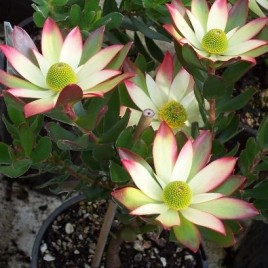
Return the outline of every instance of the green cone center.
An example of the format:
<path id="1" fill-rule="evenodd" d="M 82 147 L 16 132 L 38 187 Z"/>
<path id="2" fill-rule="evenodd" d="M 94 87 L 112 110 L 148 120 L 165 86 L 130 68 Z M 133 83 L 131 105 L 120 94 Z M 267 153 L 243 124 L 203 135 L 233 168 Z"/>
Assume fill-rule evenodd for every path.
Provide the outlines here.
<path id="1" fill-rule="evenodd" d="M 205 34 L 202 40 L 202 46 L 204 50 L 211 54 L 220 54 L 224 52 L 227 49 L 228 45 L 228 41 L 225 32 L 219 29 L 213 29 L 211 30 Z"/>
<path id="2" fill-rule="evenodd" d="M 179 210 L 187 208 L 190 204 L 192 199 L 192 192 L 189 186 L 185 182 L 179 181 L 175 181 L 170 183 L 164 188 L 162 197 L 165 204 L 170 208 L 175 210 Z"/>
<path id="3" fill-rule="evenodd" d="M 77 82 L 77 78 L 76 75 L 71 66 L 65 63 L 60 62 L 55 64 L 54 64 L 49 68 L 46 79 L 47 86 L 51 89 L 55 90 L 56 91 L 60 91 L 65 87 L 70 84 L 73 84 Z"/>
<path id="4" fill-rule="evenodd" d="M 161 121 L 165 121 L 171 128 L 179 128 L 183 127 L 185 122 L 187 119 L 187 115 L 186 110 L 183 105 L 175 101 L 170 101 L 163 105 L 159 110 L 159 117 Z"/>

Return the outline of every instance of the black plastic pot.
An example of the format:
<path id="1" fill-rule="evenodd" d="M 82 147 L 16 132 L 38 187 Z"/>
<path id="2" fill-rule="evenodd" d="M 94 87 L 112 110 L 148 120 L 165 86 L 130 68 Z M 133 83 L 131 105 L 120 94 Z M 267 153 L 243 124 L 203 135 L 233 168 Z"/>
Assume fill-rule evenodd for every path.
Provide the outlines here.
<path id="1" fill-rule="evenodd" d="M 33 246 L 32 253 L 31 268 L 38 268 L 38 260 L 40 252 L 40 249 L 41 243 L 47 231 L 50 226 L 58 216 L 71 207 L 77 204 L 81 201 L 85 201 L 85 197 L 82 195 L 78 195 L 66 201 L 53 212 L 50 214 L 41 227 L 37 235 Z M 207 260 L 206 255 L 202 246 L 201 246 L 195 257 L 196 259 L 196 267 L 199 268 L 208 268 Z"/>
<path id="2" fill-rule="evenodd" d="M 32 251 L 31 262 L 31 268 L 38 268 L 38 258 L 40 250 L 40 246 L 46 232 L 48 228 L 59 215 L 66 210 L 72 206 L 85 199 L 86 198 L 82 195 L 78 195 L 66 201 L 50 214 L 41 227 L 35 239 Z"/>

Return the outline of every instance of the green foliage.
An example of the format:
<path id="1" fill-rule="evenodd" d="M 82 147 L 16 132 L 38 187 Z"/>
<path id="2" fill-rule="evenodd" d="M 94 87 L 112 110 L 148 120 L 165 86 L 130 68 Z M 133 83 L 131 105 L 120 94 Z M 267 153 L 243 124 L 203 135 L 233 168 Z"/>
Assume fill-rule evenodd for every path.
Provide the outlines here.
<path id="1" fill-rule="evenodd" d="M 47 137 L 43 137 L 40 135 L 41 127 L 43 123 L 43 116 L 37 116 L 34 118 L 26 119 L 20 107 L 16 107 L 17 103 L 6 94 L 4 98 L 7 106 L 8 119 L 3 115 L 2 119 L 8 131 L 12 138 L 12 144 L 10 145 L 0 141 L 0 173 L 2 173 L 6 176 L 14 178 L 22 176 L 35 164 L 45 161 L 50 155 L 52 150 L 51 141 Z"/>
<path id="2" fill-rule="evenodd" d="M 102 17 L 102 11 L 98 0 L 83 1 L 79 0 L 57 0 L 39 1 L 33 0 L 34 3 L 32 5 L 35 11 L 33 15 L 34 21 L 38 27 L 42 27 L 47 17 L 51 17 L 55 21 L 59 23 L 62 28 L 72 28 L 76 26 L 79 26 L 81 30 L 88 31 L 92 31 L 103 25 L 106 25 L 108 29 L 111 29 L 119 27 L 122 21 L 123 15 L 117 12 L 113 12 L 106 15 Z"/>

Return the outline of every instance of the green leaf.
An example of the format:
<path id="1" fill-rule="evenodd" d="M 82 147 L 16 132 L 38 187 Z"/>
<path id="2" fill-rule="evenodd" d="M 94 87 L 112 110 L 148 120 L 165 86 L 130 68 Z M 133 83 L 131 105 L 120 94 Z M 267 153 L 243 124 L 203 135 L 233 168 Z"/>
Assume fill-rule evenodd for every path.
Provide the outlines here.
<path id="1" fill-rule="evenodd" d="M 105 115 L 103 119 L 103 126 L 104 132 L 109 131 L 119 119 L 120 107 L 119 93 L 117 90 L 113 90 L 115 91 L 112 91 L 112 95 L 108 103 L 108 110 Z"/>
<path id="2" fill-rule="evenodd" d="M 118 11 L 117 2 L 114 0 L 105 0 L 103 6 L 103 15 L 106 15 L 113 12 Z"/>
<path id="3" fill-rule="evenodd" d="M 132 146 L 131 150 L 132 152 L 137 154 L 144 158 L 146 158 L 149 152 L 148 147 L 144 141 L 143 140 L 139 140 Z"/>
<path id="4" fill-rule="evenodd" d="M 137 231 L 139 231 L 135 228 L 130 227 L 132 226 L 124 226 L 121 230 L 119 236 L 120 234 L 120 238 L 124 241 L 129 242 L 134 242 L 136 240 L 137 236 Z"/>
<path id="5" fill-rule="evenodd" d="M 98 124 L 101 118 L 105 113 L 107 109 L 106 102 L 107 104 L 107 98 L 93 98 L 87 103 L 86 107 L 85 114 L 78 117 L 75 122 L 76 124 L 89 131 L 93 130 Z"/>
<path id="6" fill-rule="evenodd" d="M 87 149 L 87 148 L 89 144 L 89 140 L 87 135 L 82 135 L 84 136 L 79 137 L 74 140 L 69 140 L 61 139 L 57 141 L 57 146 L 62 150 L 66 150 L 79 151 Z"/>
<path id="7" fill-rule="evenodd" d="M 268 169 L 268 156 L 264 157 L 263 157 L 261 162 L 256 166 L 256 170 L 261 171 L 267 171 Z"/>
<path id="8" fill-rule="evenodd" d="M 268 205 L 267 198 L 264 200 L 255 200 L 253 203 L 256 208 L 260 210 L 267 210 L 268 212 Z"/>
<path id="9" fill-rule="evenodd" d="M 98 27 L 102 25 L 105 25 L 106 30 L 110 30 L 112 29 L 119 28 L 121 24 L 123 19 L 123 15 L 121 13 L 117 12 L 113 12 L 113 13 L 108 14 L 98 21 L 97 25 L 93 25 L 96 27 L 96 26 Z"/>
<path id="10" fill-rule="evenodd" d="M 58 124 L 53 122 L 49 122 L 45 127 L 48 133 L 48 135 L 52 140 L 56 142 L 59 140 L 75 140 L 76 138 L 76 136 L 71 132 L 65 129 Z"/>
<path id="11" fill-rule="evenodd" d="M 123 147 L 121 148 L 126 148 L 131 149 L 133 144 L 132 140 L 133 136 L 133 132 L 134 128 L 133 127 L 129 127 L 125 129 L 124 129 L 120 134 L 117 140 L 116 141 L 116 147 L 118 148 Z"/>
<path id="12" fill-rule="evenodd" d="M 13 165 L 7 166 L 0 166 L 0 173 L 1 173 L 8 177 L 15 178 L 19 177 L 26 173 L 29 169 L 31 166 L 31 160 L 27 159 L 22 159 L 18 161 L 16 161 Z"/>
<path id="13" fill-rule="evenodd" d="M 7 130 L 11 136 L 16 137 L 17 137 L 18 133 L 18 128 L 17 128 L 13 125 L 6 119 L 4 115 L 2 117 L 2 121 L 3 121 Z"/>
<path id="14" fill-rule="evenodd" d="M 71 125 L 73 125 L 73 121 L 67 116 L 65 112 L 61 106 L 60 106 L 58 107 L 57 107 L 50 111 L 45 114 L 47 116 L 55 120 L 56 121 Z"/>
<path id="15" fill-rule="evenodd" d="M 203 237 L 208 240 L 214 242 L 219 245 L 223 247 L 228 247 L 232 246 L 235 242 L 235 241 L 232 230 L 231 229 L 228 225 L 225 224 L 224 228 L 225 226 L 226 235 L 221 234 L 214 231 L 210 229 L 199 226 L 199 228 L 201 232 Z"/>
<path id="16" fill-rule="evenodd" d="M 187 136 L 186 135 L 186 134 L 181 131 L 180 131 L 178 132 L 177 132 L 175 136 L 176 138 L 178 152 L 179 152 L 188 140 Z"/>
<path id="17" fill-rule="evenodd" d="M 237 96 L 230 100 L 222 103 L 218 105 L 217 110 L 218 113 L 232 112 L 238 110 L 242 108 L 251 100 L 253 96 L 256 92 L 254 88 L 251 88 Z"/>
<path id="18" fill-rule="evenodd" d="M 128 182 L 131 178 L 128 172 L 121 166 L 117 164 L 113 161 L 110 161 L 110 175 L 113 182 L 120 185 L 120 184 L 124 184 Z"/>
<path id="19" fill-rule="evenodd" d="M 38 135 L 42 129 L 44 125 L 44 116 L 42 115 L 37 115 L 32 117 L 29 119 L 33 119 L 29 123 L 31 129 L 35 135 Z"/>
<path id="20" fill-rule="evenodd" d="M 203 91 L 204 97 L 208 100 L 215 99 L 219 99 L 223 97 L 226 93 L 226 89 L 227 89 L 224 79 L 222 77 L 215 75 L 209 75 L 207 79 L 205 81 L 203 87 Z"/>
<path id="21" fill-rule="evenodd" d="M 260 152 L 260 148 L 253 137 L 252 137 L 248 139 L 246 144 L 246 148 L 240 153 L 238 163 L 241 171 L 249 180 L 249 175 L 248 173 L 255 158 L 259 153 Z"/>
<path id="22" fill-rule="evenodd" d="M 151 56 L 149 54 L 145 48 L 140 38 L 137 33 L 136 31 L 134 34 L 134 47 L 136 47 L 137 51 L 137 53 L 139 53 L 143 55 L 147 62 L 152 60 Z"/>
<path id="23" fill-rule="evenodd" d="M 142 18 L 138 18 L 140 19 L 133 17 L 130 18 L 133 24 L 136 28 L 139 31 L 145 35 L 143 36 L 145 36 L 151 39 L 164 41 L 169 42 L 170 42 L 170 39 L 167 37 L 163 35 L 158 32 L 153 30 L 146 25 L 142 20 Z"/>
<path id="24" fill-rule="evenodd" d="M 183 67 L 194 77 L 200 81 L 204 82 L 207 75 L 204 70 L 204 68 L 202 64 L 198 58 L 197 55 L 191 46 L 187 45 L 181 46 L 175 43 L 174 45 L 177 56 Z"/>
<path id="25" fill-rule="evenodd" d="M 47 137 L 41 137 L 36 146 L 32 152 L 31 154 L 31 158 L 33 162 L 34 163 L 38 163 L 43 161 L 47 159 L 49 156 L 52 150 L 52 144 L 51 140 Z"/>
<path id="26" fill-rule="evenodd" d="M 18 110 L 18 109 L 11 105 L 7 105 L 6 107 L 7 107 L 9 117 L 14 124 L 14 125 L 18 126 L 22 123 L 25 122 L 25 118 L 22 110 Z"/>
<path id="27" fill-rule="evenodd" d="M 34 143 L 34 136 L 31 128 L 25 123 L 24 123 L 20 125 L 18 129 L 19 131 L 19 137 L 22 148 L 23 147 L 25 154 L 25 156 L 29 157 L 32 151 L 32 150 Z"/>
<path id="28" fill-rule="evenodd" d="M 24 111 L 23 110 L 24 105 L 22 101 L 20 101 L 12 95 L 11 94 L 4 91 L 2 92 L 4 99 L 4 100 L 6 104 L 7 109 L 10 105 L 11 106 L 20 111 Z M 13 87 L 18 87 L 18 85 L 15 80 Z M 20 86 L 24 84 L 22 83 L 24 82 L 19 82 Z M 27 86 L 27 84 L 23 85 L 25 86 Z"/>
<path id="29" fill-rule="evenodd" d="M 202 64 L 193 48 L 190 45 L 186 44 L 181 47 L 181 54 L 183 58 L 185 61 L 186 62 L 192 66 L 199 69 L 204 70 L 204 66 Z"/>
<path id="30" fill-rule="evenodd" d="M 268 149 L 268 116 L 265 117 L 263 121 L 262 121 L 257 133 L 256 138 L 257 141 L 260 147 L 264 150 Z"/>
<path id="31" fill-rule="evenodd" d="M 126 128 L 129 120 L 130 115 L 130 111 L 128 108 L 125 113 L 123 117 L 109 130 L 103 134 L 99 141 L 101 143 L 113 142 L 116 141 L 116 140 L 122 131 L 122 130 Z"/>
<path id="32" fill-rule="evenodd" d="M 148 145 L 146 146 L 152 146 L 153 141 L 155 136 L 155 132 L 152 127 L 149 127 L 145 129 L 141 135 L 141 139 Z"/>
<path id="33" fill-rule="evenodd" d="M 223 113 L 218 115 L 215 122 L 214 127 L 216 129 L 216 133 L 217 135 L 221 133 L 232 121 L 236 114 L 234 112 L 232 113 L 227 113 L 229 114 Z"/>
<path id="34" fill-rule="evenodd" d="M 51 4 L 55 6 L 63 6 L 67 4 L 68 0 L 50 0 Z"/>
<path id="35" fill-rule="evenodd" d="M 102 144 L 104 145 L 97 144 L 93 149 L 93 156 L 96 160 L 101 161 L 106 160 L 110 160 L 115 157 L 115 152 L 111 145 Z"/>
<path id="36" fill-rule="evenodd" d="M 0 142 L 0 164 L 11 164 L 12 161 L 11 160 L 9 152 L 9 146 L 6 144 L 2 142 Z"/>
<path id="37" fill-rule="evenodd" d="M 76 4 L 75 4 L 71 6 L 70 13 L 70 21 L 73 26 L 79 25 L 81 18 L 82 15 L 80 6 Z"/>
<path id="38" fill-rule="evenodd" d="M 146 67 L 147 65 L 145 57 L 141 54 L 138 54 L 138 55 L 135 60 L 135 63 L 138 68 L 144 72 L 146 72 Z"/>
<path id="39" fill-rule="evenodd" d="M 81 154 L 81 159 L 86 166 L 90 169 L 94 170 L 98 170 L 99 172 L 100 168 L 100 162 L 95 159 L 92 155 L 92 152 L 90 151 L 82 151 Z"/>
<path id="40" fill-rule="evenodd" d="M 241 185 L 245 179 L 243 176 L 237 175 L 231 175 L 228 179 L 219 186 L 214 189 L 213 188 L 213 192 L 218 193 L 224 194 L 224 195 L 228 196 L 232 194 L 237 188 L 241 186 Z"/>
<path id="41" fill-rule="evenodd" d="M 155 59 L 159 62 L 162 62 L 164 57 L 164 55 L 162 51 L 159 47 L 152 39 L 145 37 L 145 43 L 149 52 L 153 57 Z"/>
<path id="42" fill-rule="evenodd" d="M 88 10 L 94 11 L 98 10 L 99 6 L 99 0 L 92 0 L 88 1 L 85 1 L 85 5 L 84 9 L 87 11 Z"/>
<path id="43" fill-rule="evenodd" d="M 247 61 L 239 61 L 228 66 L 224 71 L 222 75 L 222 76 L 228 83 L 232 84 L 238 81 L 248 70 L 254 66 L 254 63 Z"/>
<path id="44" fill-rule="evenodd" d="M 252 189 L 245 190 L 244 194 L 243 192 L 243 197 L 248 198 L 266 199 L 268 199 L 268 181 L 265 181 L 259 184 L 255 187 Z M 268 207 L 268 201 L 267 203 L 267 209 Z"/>
<path id="45" fill-rule="evenodd" d="M 45 20 L 46 19 L 40 11 L 37 11 L 33 13 L 33 18 L 34 22 L 36 25 L 36 26 L 40 28 L 43 27 Z"/>
<path id="46" fill-rule="evenodd" d="M 106 199 L 108 198 L 110 193 L 106 190 L 102 188 L 94 186 L 92 187 L 87 187 L 80 190 L 80 192 L 82 191 L 88 201 L 92 201 L 96 200 L 100 198 L 102 199 Z"/>
<path id="47" fill-rule="evenodd" d="M 218 138 L 220 142 L 224 143 L 228 141 L 235 136 L 240 132 L 243 130 L 241 129 L 239 129 L 239 125 L 240 121 L 238 115 L 234 116 L 230 122 L 222 132 L 219 136 Z"/>

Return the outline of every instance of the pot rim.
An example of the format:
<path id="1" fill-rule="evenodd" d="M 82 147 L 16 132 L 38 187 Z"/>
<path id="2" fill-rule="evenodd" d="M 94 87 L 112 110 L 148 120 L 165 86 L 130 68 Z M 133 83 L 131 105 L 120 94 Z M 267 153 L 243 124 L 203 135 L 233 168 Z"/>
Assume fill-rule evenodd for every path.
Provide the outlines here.
<path id="1" fill-rule="evenodd" d="M 40 250 L 40 246 L 44 236 L 48 228 L 59 215 L 65 210 L 71 206 L 74 205 L 79 202 L 85 200 L 86 197 L 84 195 L 80 194 L 72 197 L 69 199 L 65 201 L 50 214 L 49 215 L 43 223 L 40 228 L 35 239 L 32 250 L 31 257 L 31 264 L 30 268 L 37 268 L 39 252 Z"/>

